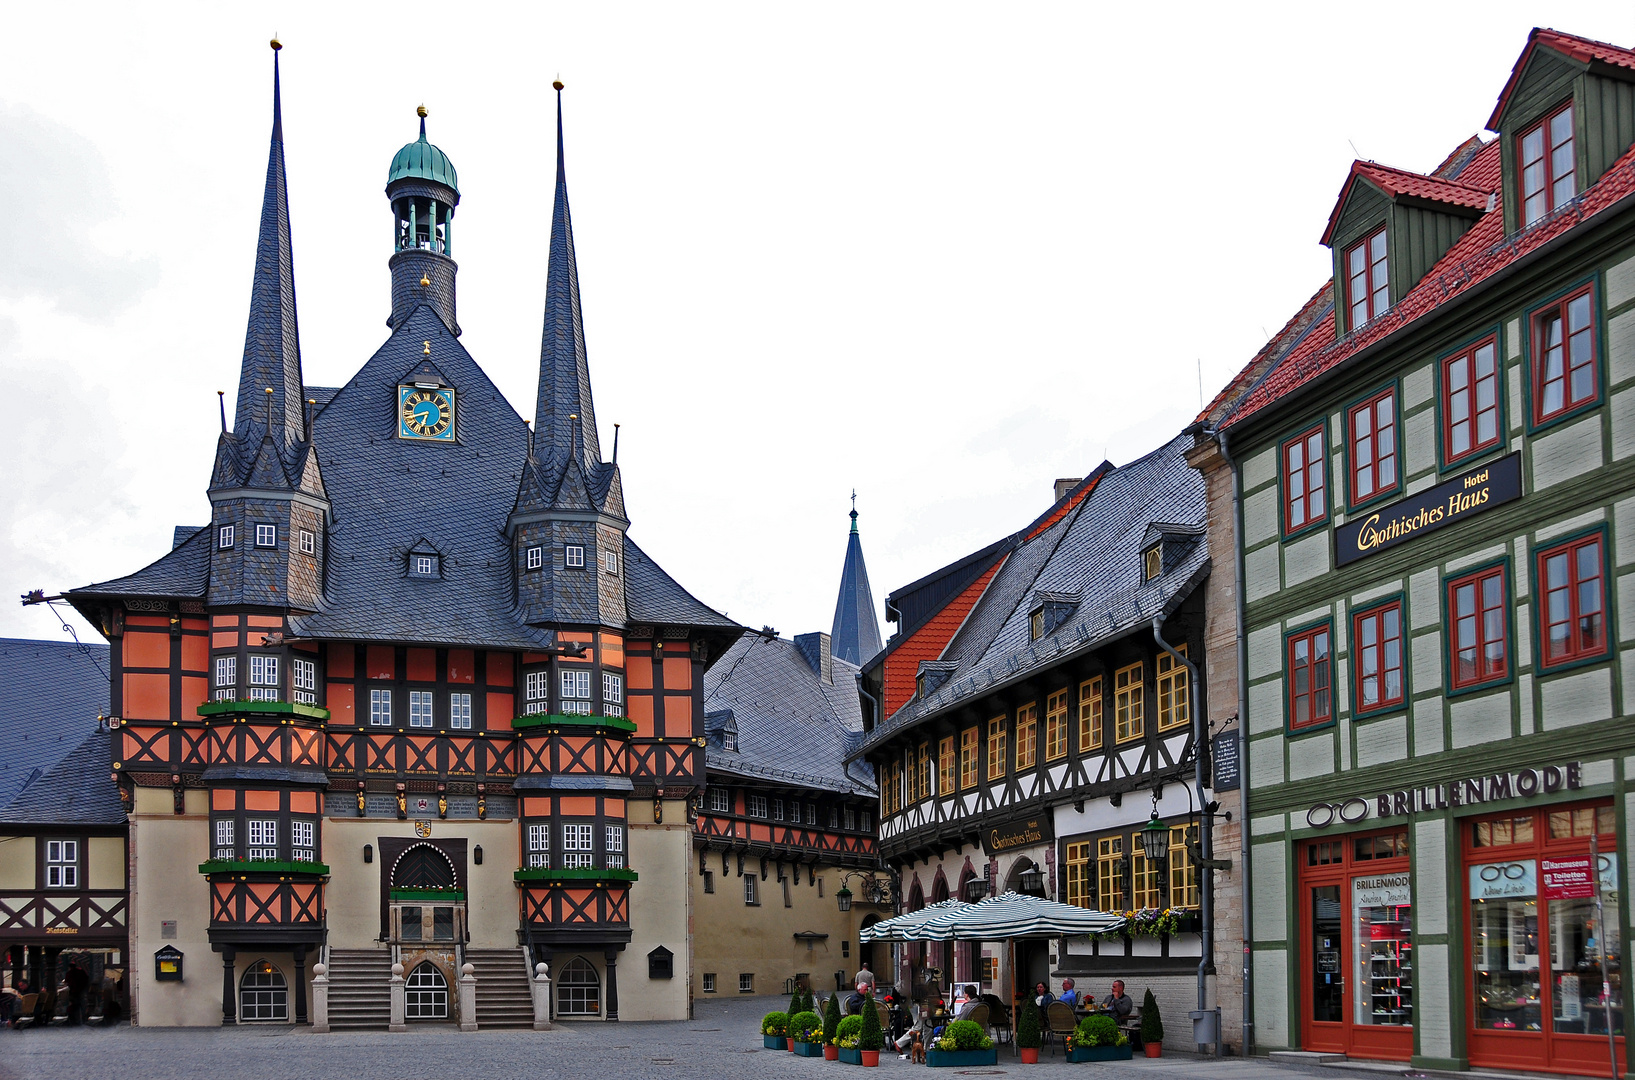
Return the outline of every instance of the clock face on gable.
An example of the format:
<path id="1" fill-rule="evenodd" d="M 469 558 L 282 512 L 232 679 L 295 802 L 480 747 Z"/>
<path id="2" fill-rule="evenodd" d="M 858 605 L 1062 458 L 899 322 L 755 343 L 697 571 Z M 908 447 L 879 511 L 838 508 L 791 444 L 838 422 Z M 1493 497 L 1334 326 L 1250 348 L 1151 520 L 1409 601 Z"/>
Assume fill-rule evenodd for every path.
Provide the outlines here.
<path id="1" fill-rule="evenodd" d="M 399 387 L 399 438 L 452 442 L 454 438 L 455 392 L 452 388 L 430 388 L 410 385 Z"/>

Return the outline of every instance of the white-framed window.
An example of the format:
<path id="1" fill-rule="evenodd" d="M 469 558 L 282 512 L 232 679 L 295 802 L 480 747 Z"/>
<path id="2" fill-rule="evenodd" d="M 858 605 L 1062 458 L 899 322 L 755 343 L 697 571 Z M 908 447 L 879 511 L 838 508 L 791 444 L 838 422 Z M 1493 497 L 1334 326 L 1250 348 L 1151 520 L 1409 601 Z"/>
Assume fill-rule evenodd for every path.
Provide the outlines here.
<path id="1" fill-rule="evenodd" d="M 856 813 L 854 808 L 848 807 L 844 810 L 844 829 L 851 831 L 856 829 Z"/>
<path id="2" fill-rule="evenodd" d="M 546 824 L 528 824 L 527 829 L 527 865 L 531 868 L 550 868 L 550 826 Z"/>
<path id="3" fill-rule="evenodd" d="M 591 714 L 590 695 L 590 672 L 588 668 L 565 669 L 560 672 L 561 700 L 561 713 L 587 715 Z"/>
<path id="4" fill-rule="evenodd" d="M 450 694 L 450 705 L 449 728 L 454 729 L 469 730 L 472 726 L 472 694 L 467 692 L 455 692 Z"/>
<path id="5" fill-rule="evenodd" d="M 754 977 L 752 973 L 741 973 L 739 976 L 739 991 L 742 993 L 754 993 Z"/>
<path id="6" fill-rule="evenodd" d="M 731 798 L 729 789 L 719 787 L 709 788 L 710 811 L 715 812 L 731 812 Z"/>
<path id="7" fill-rule="evenodd" d="M 815 803 L 808 803 L 806 809 L 806 824 L 814 826 L 818 823 L 817 811 L 817 807 Z"/>
<path id="8" fill-rule="evenodd" d="M 315 533 L 309 530 L 300 530 L 299 535 L 299 546 L 302 553 L 308 555 L 315 555 Z"/>
<path id="9" fill-rule="evenodd" d="M 542 568 L 543 564 L 543 548 L 539 546 L 536 546 L 526 549 L 526 568 L 529 570 L 537 570 Z"/>
<path id="10" fill-rule="evenodd" d="M 747 797 L 748 816 L 756 818 L 767 818 L 768 805 L 766 796 L 752 794 Z"/>
<path id="11" fill-rule="evenodd" d="M 220 860 L 232 860 L 236 858 L 235 832 L 235 821 L 230 818 L 219 818 L 214 823 L 214 858 Z"/>
<path id="12" fill-rule="evenodd" d="M 723 745 L 725 750 L 736 752 L 738 749 L 738 736 L 736 732 L 728 731 L 723 734 Z"/>
<path id="13" fill-rule="evenodd" d="M 593 864 L 593 826 L 589 824 L 567 824 L 563 827 L 563 869 L 590 868 Z"/>
<path id="14" fill-rule="evenodd" d="M 250 663 L 250 688 L 248 692 L 248 700 L 257 701 L 279 701 L 279 658 L 275 656 L 253 654 L 249 657 Z"/>
<path id="15" fill-rule="evenodd" d="M 616 575 L 618 571 L 618 557 L 615 552 L 609 551 L 604 553 L 602 558 L 604 572 L 610 575 Z"/>
<path id="16" fill-rule="evenodd" d="M 866 810 L 861 812 L 861 831 L 867 832 L 872 829 L 872 813 Z"/>
<path id="17" fill-rule="evenodd" d="M 46 888 L 74 889 L 79 887 L 78 840 L 48 840 L 46 846 Z"/>
<path id="18" fill-rule="evenodd" d="M 780 822 L 784 820 L 785 816 L 784 800 L 780 799 L 773 799 L 771 805 L 771 820 Z"/>
<path id="19" fill-rule="evenodd" d="M 248 845 L 247 858 L 251 860 L 274 860 L 278 859 L 277 840 L 277 819 L 249 819 L 247 823 Z"/>
<path id="20" fill-rule="evenodd" d="M 409 727 L 414 728 L 430 728 L 434 726 L 434 718 L 433 703 L 434 693 L 430 691 L 417 691 L 411 690 L 409 706 Z"/>
<path id="21" fill-rule="evenodd" d="M 295 658 L 292 662 L 292 679 L 294 690 L 294 700 L 299 703 L 316 704 L 316 665 L 314 661 Z"/>
<path id="22" fill-rule="evenodd" d="M 625 826 L 616 824 L 605 825 L 604 848 L 605 868 L 623 868 L 625 864 Z"/>
<path id="23" fill-rule="evenodd" d="M 213 699 L 218 700 L 234 700 L 236 696 L 236 682 L 237 660 L 236 656 L 218 656 L 214 662 L 214 686 Z"/>
<path id="24" fill-rule="evenodd" d="M 707 972 L 703 974 L 703 992 L 708 993 L 716 993 L 716 974 Z"/>
<path id="25" fill-rule="evenodd" d="M 602 677 L 602 693 L 603 707 L 602 716 L 624 716 L 623 693 L 623 676 L 617 673 L 603 672 Z"/>
<path id="26" fill-rule="evenodd" d="M 436 575 L 436 557 L 429 555 L 413 555 L 411 564 L 413 572 L 416 576 L 429 577 Z"/>
<path id="27" fill-rule="evenodd" d="M 755 873 L 747 873 L 743 876 L 744 888 L 744 903 L 748 906 L 758 906 L 760 902 L 758 889 L 759 879 Z"/>
<path id="28" fill-rule="evenodd" d="M 234 547 L 235 543 L 235 526 L 231 524 L 219 526 L 218 533 L 218 549 L 230 549 Z"/>
<path id="29" fill-rule="evenodd" d="M 575 545 L 565 545 L 565 566 L 572 568 L 583 568 L 585 563 L 583 546 Z"/>
<path id="30" fill-rule="evenodd" d="M 315 861 L 315 827 L 312 821 L 294 820 L 291 823 L 291 837 L 292 859 L 296 861 Z"/>
<path id="31" fill-rule="evenodd" d="M 370 726 L 387 727 L 392 725 L 392 716 L 391 689 L 370 689 Z"/>
<path id="32" fill-rule="evenodd" d="M 525 714 L 534 714 L 545 713 L 548 708 L 549 671 L 540 670 L 525 673 L 525 702 L 523 710 Z"/>
<path id="33" fill-rule="evenodd" d="M 276 546 L 277 532 L 276 525 L 266 524 L 256 524 L 255 529 L 255 545 L 259 548 L 270 548 Z"/>
<path id="34" fill-rule="evenodd" d="M 836 807 L 829 808 L 828 825 L 829 829 L 835 829 L 839 828 L 839 812 Z"/>

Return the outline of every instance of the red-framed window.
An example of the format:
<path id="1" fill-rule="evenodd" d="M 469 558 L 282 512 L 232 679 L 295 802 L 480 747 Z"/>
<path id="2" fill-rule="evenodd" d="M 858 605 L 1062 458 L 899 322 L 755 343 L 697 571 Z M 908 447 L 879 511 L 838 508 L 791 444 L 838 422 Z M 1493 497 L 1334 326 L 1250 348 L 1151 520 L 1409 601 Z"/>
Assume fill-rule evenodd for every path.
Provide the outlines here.
<path id="1" fill-rule="evenodd" d="M 1442 404 L 1444 461 L 1450 463 L 1498 444 L 1501 438 L 1499 409 L 1497 347 L 1496 338 L 1490 338 L 1442 361 Z"/>
<path id="2" fill-rule="evenodd" d="M 1447 585 L 1448 609 L 1453 623 L 1450 640 L 1451 667 L 1450 683 L 1453 690 L 1473 687 L 1507 677 L 1510 673 L 1506 601 L 1507 591 L 1503 566 L 1493 566 L 1449 581 Z"/>
<path id="3" fill-rule="evenodd" d="M 1353 644 L 1355 671 L 1355 712 L 1371 712 L 1402 704 L 1405 699 L 1402 628 L 1402 607 L 1400 601 L 1393 601 L 1373 609 L 1357 613 L 1353 620 Z"/>
<path id="4" fill-rule="evenodd" d="M 1394 389 L 1388 389 L 1348 410 L 1348 445 L 1351 479 L 1351 500 L 1353 504 L 1364 502 L 1397 486 L 1397 454 L 1395 396 Z"/>
<path id="5" fill-rule="evenodd" d="M 1327 723 L 1332 719 L 1330 627 L 1324 625 L 1290 635 L 1287 640 L 1288 717 L 1290 730 L 1297 730 Z"/>
<path id="6" fill-rule="evenodd" d="M 1602 536 L 1598 533 L 1549 548 L 1541 549 L 1537 556 L 1537 575 L 1543 594 L 1543 607 L 1540 613 L 1543 663 L 1552 665 L 1605 656 L 1608 648 L 1607 610 Z"/>
<path id="7" fill-rule="evenodd" d="M 1593 401 L 1599 393 L 1593 291 L 1586 287 L 1533 314 L 1533 342 L 1534 350 L 1533 395 L 1534 421 L 1541 423 Z"/>
<path id="8" fill-rule="evenodd" d="M 1390 306 L 1386 230 L 1382 229 L 1347 250 L 1345 256 L 1346 279 L 1348 284 L 1349 329 L 1353 330 L 1385 312 Z"/>
<path id="9" fill-rule="evenodd" d="M 1574 150 L 1574 108 L 1570 102 L 1522 133 L 1518 145 L 1523 206 L 1523 224 L 1530 225 L 1570 200 L 1576 193 Z"/>
<path id="10" fill-rule="evenodd" d="M 1294 532 L 1327 517 L 1324 429 L 1319 425 L 1285 442 L 1282 448 L 1282 465 L 1284 496 L 1285 532 Z"/>

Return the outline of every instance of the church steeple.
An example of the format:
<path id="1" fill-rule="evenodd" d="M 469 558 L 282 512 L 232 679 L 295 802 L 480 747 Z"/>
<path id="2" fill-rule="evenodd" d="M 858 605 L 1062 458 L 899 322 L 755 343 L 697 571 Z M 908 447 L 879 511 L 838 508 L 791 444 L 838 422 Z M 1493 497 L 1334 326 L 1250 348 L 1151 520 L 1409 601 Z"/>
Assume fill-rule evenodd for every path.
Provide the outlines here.
<path id="1" fill-rule="evenodd" d="M 831 633 L 832 655 L 861 666 L 881 651 L 882 643 L 857 525 L 856 494 L 852 493 L 851 525 L 840 587 Z"/>
<path id="2" fill-rule="evenodd" d="M 253 457 L 263 436 L 271 437 L 281 457 L 305 439 L 305 406 L 298 331 L 281 112 L 278 52 L 282 46 L 274 39 L 273 122 L 255 262 L 252 292 L 233 429 L 242 447 Z"/>

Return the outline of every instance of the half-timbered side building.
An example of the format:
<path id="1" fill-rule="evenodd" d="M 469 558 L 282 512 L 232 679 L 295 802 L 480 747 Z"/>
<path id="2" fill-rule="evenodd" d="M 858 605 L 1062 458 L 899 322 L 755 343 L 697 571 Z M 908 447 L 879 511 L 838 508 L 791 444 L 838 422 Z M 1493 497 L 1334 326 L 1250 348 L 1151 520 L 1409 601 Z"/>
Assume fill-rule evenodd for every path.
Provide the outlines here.
<path id="1" fill-rule="evenodd" d="M 1543 29 L 1532 31 L 1486 123 L 1495 138 L 1470 138 L 1428 173 L 1356 161 L 1322 233 L 1336 273 L 1199 418 L 1195 459 L 1208 471 L 1213 497 L 1236 491 L 1239 530 L 1211 530 L 1211 549 L 1224 558 L 1233 539 L 1243 607 L 1241 667 L 1209 689 L 1239 697 L 1247 746 L 1249 884 L 1245 920 L 1251 944 L 1255 1049 L 1295 1048 L 1449 1069 L 1488 1068 L 1608 1075 L 1610 1043 L 1623 1056 L 1630 836 L 1635 575 L 1635 51 Z"/>
<path id="2" fill-rule="evenodd" d="M 810 633 L 787 640 L 769 632 L 745 634 L 706 675 L 707 787 L 699 800 L 693 836 L 694 994 L 702 997 L 782 992 L 789 978 L 810 974 L 814 988 L 832 988 L 835 973 L 856 971 L 858 929 L 890 913 L 888 908 L 857 902 L 843 912 L 837 899 L 849 873 L 877 866 L 874 838 L 877 791 L 868 763 L 845 761 L 862 739 L 862 718 L 856 686 L 857 667 L 832 654 L 829 634 Z"/>
<path id="3" fill-rule="evenodd" d="M 1199 877 L 1201 792 L 1193 787 L 1197 701 L 1190 666 L 1205 663 L 1202 585 L 1210 574 L 1202 478 L 1184 459 L 1190 439 L 1180 439 L 1125 467 L 1104 464 L 1084 480 L 1063 482 L 1052 508 L 1022 531 L 892 594 L 887 605 L 900 630 L 866 672 L 865 691 L 886 706 L 861 748 L 881 780 L 881 855 L 898 872 L 907 910 L 950 897 L 971 900 L 1011 889 L 1114 912 L 1147 910 L 1141 933 L 1106 940 L 1024 943 L 1012 952 L 995 943 L 902 949 L 898 979 L 917 988 L 926 963 L 941 970 L 943 983 L 976 979 L 1007 1003 L 1036 982 L 1072 977 L 1085 989 L 1122 977 L 1136 994 L 1151 986 L 1176 1030 L 1185 1030 L 1204 962 L 1199 916 L 1209 876 Z M 1155 814 L 1165 833 L 1163 857 L 1148 860 L 1139 835 Z M 1160 927 L 1151 921 L 1168 909 L 1174 917 Z M 903 654 L 918 656 L 910 676 Z M 1218 993 L 1210 977 L 1210 1008 Z M 1236 990 L 1223 981 L 1219 997 Z"/>
<path id="4" fill-rule="evenodd" d="M 389 338 L 341 387 L 307 387 L 302 374 L 275 53 L 273 129 L 236 409 L 224 421 L 209 484 L 210 523 L 178 532 L 175 549 L 134 575 L 74 590 L 67 597 L 112 643 L 113 766 L 132 814 L 134 1015 L 144 1025 L 307 1020 L 314 963 L 328 965 L 331 1026 L 386 1026 L 392 964 L 402 964 L 408 1020 L 454 1018 L 462 964 L 476 971 L 478 1024 L 529 1022 L 526 980 L 534 962 L 550 963 L 558 1018 L 678 1018 L 688 1011 L 686 978 L 619 961 L 623 954 L 688 956 L 689 804 L 704 781 L 704 676 L 741 629 L 688 594 L 629 538 L 620 468 L 603 456 L 591 393 L 558 111 L 557 163 L 538 395 L 531 429 L 460 342 L 452 226 L 461 198 L 453 162 L 421 132 L 392 159 L 385 187 L 391 220 Z M 160 982 L 147 971 L 158 948 L 183 954 L 186 979 Z"/>

